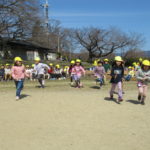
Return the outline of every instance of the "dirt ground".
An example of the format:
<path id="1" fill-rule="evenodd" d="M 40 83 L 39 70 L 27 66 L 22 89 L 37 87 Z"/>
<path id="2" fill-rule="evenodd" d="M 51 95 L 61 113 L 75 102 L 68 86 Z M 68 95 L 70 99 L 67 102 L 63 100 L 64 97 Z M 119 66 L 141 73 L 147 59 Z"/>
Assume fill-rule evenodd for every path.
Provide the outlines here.
<path id="1" fill-rule="evenodd" d="M 137 98 L 137 93 L 136 82 L 126 83 L 125 88 L 124 102 L 118 104 L 114 101 L 108 100 L 108 92 L 111 85 L 107 85 L 100 90 L 96 88 L 94 81 L 85 81 L 85 88 L 81 89 L 76 89 L 69 86 L 67 81 L 61 81 L 55 82 L 50 80 L 47 84 L 47 88 L 43 89 L 35 88 L 38 83 L 26 83 L 23 92 L 23 98 L 17 102 L 15 99 L 15 89 L 13 83 L 0 83 L 0 150 L 150 150 L 150 144 L 150 96 L 149 92 L 145 107 L 138 103 Z"/>

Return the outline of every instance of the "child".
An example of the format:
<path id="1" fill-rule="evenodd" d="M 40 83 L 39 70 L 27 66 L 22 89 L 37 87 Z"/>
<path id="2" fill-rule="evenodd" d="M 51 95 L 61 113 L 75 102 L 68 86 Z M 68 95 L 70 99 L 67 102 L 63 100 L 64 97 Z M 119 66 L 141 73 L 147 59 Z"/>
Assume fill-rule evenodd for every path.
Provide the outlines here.
<path id="1" fill-rule="evenodd" d="M 124 77 L 125 81 L 130 81 L 135 75 L 134 69 L 130 66 L 128 68 L 128 74 Z"/>
<path id="2" fill-rule="evenodd" d="M 81 60 L 79 59 L 77 59 L 75 64 L 73 68 L 72 69 L 73 78 L 74 78 L 76 85 L 75 87 L 79 88 L 82 87 L 83 87 L 83 86 L 80 80 L 82 75 L 85 75 L 85 71 L 81 64 Z"/>
<path id="3" fill-rule="evenodd" d="M 105 60 L 104 58 L 104 63 L 103 67 L 104 67 L 106 73 L 108 73 L 109 72 L 111 68 L 109 62 L 110 61 L 106 58 Z"/>
<path id="4" fill-rule="evenodd" d="M 123 97 L 122 86 L 122 81 L 124 74 L 123 60 L 122 59 L 120 56 L 116 56 L 115 59 L 115 63 L 112 68 L 111 73 L 111 81 L 109 81 L 113 84 L 112 85 L 110 92 L 110 98 L 113 99 L 113 94 L 116 87 L 117 85 L 118 89 L 118 102 L 119 102 L 123 101 Z"/>
<path id="5" fill-rule="evenodd" d="M 50 69 L 48 65 L 43 63 L 40 63 L 40 61 L 41 61 L 39 57 L 36 57 L 35 59 L 35 63 L 34 70 L 37 74 L 37 78 L 40 84 L 40 88 L 45 88 L 45 80 L 44 79 L 45 69 Z"/>
<path id="6" fill-rule="evenodd" d="M 22 66 L 22 59 L 19 57 L 15 57 L 14 62 L 15 62 L 13 67 L 12 68 L 11 72 L 12 70 L 12 76 L 14 80 L 16 87 L 16 100 L 19 100 L 20 98 L 21 92 L 23 88 L 24 84 L 25 74 L 25 68 L 23 64 Z"/>
<path id="7" fill-rule="evenodd" d="M 26 74 L 28 75 L 28 79 L 30 79 L 31 81 L 32 77 L 32 73 L 29 65 L 26 65 Z"/>
<path id="8" fill-rule="evenodd" d="M 147 92 L 148 86 L 148 82 L 150 82 L 150 64 L 149 60 L 144 60 L 142 63 L 141 69 L 138 70 L 136 76 L 136 77 L 138 81 L 138 85 L 137 83 L 139 91 L 138 98 L 138 99 L 141 103 L 143 105 L 145 104 L 145 100 Z"/>
<path id="9" fill-rule="evenodd" d="M 54 75 L 56 79 L 61 80 L 62 78 L 62 70 L 59 64 L 58 63 L 55 67 L 54 71 Z"/>
<path id="10" fill-rule="evenodd" d="M 71 63 L 69 67 L 69 72 L 70 80 L 71 84 L 70 82 L 71 86 L 73 86 L 73 79 L 72 68 L 74 67 L 75 63 L 75 61 L 73 60 L 69 63 Z"/>
<path id="11" fill-rule="evenodd" d="M 10 66 L 11 65 L 7 64 L 5 66 L 5 81 L 11 80 L 11 71 Z"/>
<path id="12" fill-rule="evenodd" d="M 111 67 L 109 63 L 109 61 L 106 57 L 106 59 L 104 59 L 104 63 L 103 66 L 105 70 L 106 74 L 105 76 L 104 74 L 104 85 L 106 82 L 107 78 L 107 74 L 110 74 Z"/>
<path id="13" fill-rule="evenodd" d="M 5 72 L 4 65 L 1 65 L 0 68 L 0 81 L 3 81 L 4 80 Z"/>
<path id="14" fill-rule="evenodd" d="M 48 69 L 49 77 L 49 79 L 52 79 L 53 77 L 54 70 L 53 65 L 51 62 L 49 65 L 50 69 Z"/>
<path id="15" fill-rule="evenodd" d="M 100 89 L 104 83 L 105 70 L 103 66 L 103 62 L 99 61 L 98 60 L 97 65 L 94 69 L 94 75 L 95 75 L 97 79 L 96 78 L 96 82 L 99 82 L 100 84 Z"/>

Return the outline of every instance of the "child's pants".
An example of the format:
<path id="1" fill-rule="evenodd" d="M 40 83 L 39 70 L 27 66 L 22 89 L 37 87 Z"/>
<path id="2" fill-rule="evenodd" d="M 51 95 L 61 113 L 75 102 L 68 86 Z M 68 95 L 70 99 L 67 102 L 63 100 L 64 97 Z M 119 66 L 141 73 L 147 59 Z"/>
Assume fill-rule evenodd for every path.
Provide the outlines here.
<path id="1" fill-rule="evenodd" d="M 21 81 L 15 81 L 16 89 L 16 96 L 19 96 L 20 98 L 21 91 L 23 88 L 23 86 L 24 80 L 19 80 Z"/>
<path id="2" fill-rule="evenodd" d="M 118 89 L 118 98 L 121 99 L 122 99 L 123 96 L 122 91 L 122 82 L 121 81 L 115 84 L 113 82 L 112 85 L 110 92 L 110 96 L 113 96 L 113 94 L 117 85 Z"/>
<path id="3" fill-rule="evenodd" d="M 39 74 L 38 77 L 37 77 L 39 82 L 41 86 L 44 86 L 45 81 L 44 80 L 44 75 L 43 74 Z"/>
<path id="4" fill-rule="evenodd" d="M 148 91 L 148 86 L 146 85 L 140 85 L 142 86 L 138 87 L 139 91 L 139 95 L 144 96 L 146 97 L 147 89 Z"/>

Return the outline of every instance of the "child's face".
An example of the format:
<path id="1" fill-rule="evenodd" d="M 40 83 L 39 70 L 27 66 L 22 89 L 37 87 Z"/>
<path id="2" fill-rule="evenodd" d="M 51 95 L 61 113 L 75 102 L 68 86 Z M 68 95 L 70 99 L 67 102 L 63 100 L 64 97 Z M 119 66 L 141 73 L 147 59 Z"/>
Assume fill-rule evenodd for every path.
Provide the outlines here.
<path id="1" fill-rule="evenodd" d="M 35 61 L 35 64 L 39 64 L 39 61 Z"/>
<path id="2" fill-rule="evenodd" d="M 107 60 L 106 62 L 105 60 L 105 64 L 108 64 Z"/>
<path id="3" fill-rule="evenodd" d="M 98 63 L 98 66 L 102 66 L 102 63 Z"/>
<path id="4" fill-rule="evenodd" d="M 21 61 L 17 61 L 16 64 L 19 66 L 21 66 L 22 62 Z"/>
<path id="5" fill-rule="evenodd" d="M 116 61 L 117 66 L 120 66 L 122 62 L 118 61 Z"/>
<path id="6" fill-rule="evenodd" d="M 81 64 L 78 62 L 75 64 L 78 66 Z"/>
<path id="7" fill-rule="evenodd" d="M 148 66 L 144 66 L 143 69 L 147 71 L 147 69 L 148 71 L 150 67 Z"/>

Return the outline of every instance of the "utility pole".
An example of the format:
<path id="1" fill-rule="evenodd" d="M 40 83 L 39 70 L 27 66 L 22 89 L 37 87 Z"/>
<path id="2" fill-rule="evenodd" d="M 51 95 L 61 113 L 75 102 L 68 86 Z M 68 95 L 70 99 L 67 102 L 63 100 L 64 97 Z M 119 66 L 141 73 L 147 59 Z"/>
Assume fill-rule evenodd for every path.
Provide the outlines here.
<path id="1" fill-rule="evenodd" d="M 45 20 L 44 18 L 44 23 L 46 30 L 47 34 L 48 34 L 49 20 L 49 7 L 48 0 L 43 0 L 45 1 L 43 5 L 42 5 L 44 9 L 44 14 Z"/>
<path id="2" fill-rule="evenodd" d="M 60 53 L 60 37 L 58 35 L 57 40 L 57 49 L 58 47 L 57 52 Z"/>

